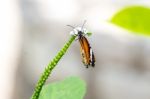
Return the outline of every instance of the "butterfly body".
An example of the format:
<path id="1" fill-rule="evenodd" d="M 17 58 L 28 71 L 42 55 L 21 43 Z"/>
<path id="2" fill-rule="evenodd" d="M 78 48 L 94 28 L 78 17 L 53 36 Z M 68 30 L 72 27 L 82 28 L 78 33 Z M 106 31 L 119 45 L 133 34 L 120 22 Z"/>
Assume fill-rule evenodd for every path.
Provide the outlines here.
<path id="1" fill-rule="evenodd" d="M 73 35 L 77 36 L 80 44 L 80 50 L 82 58 L 82 61 L 84 65 L 88 68 L 90 66 L 94 67 L 95 65 L 95 57 L 92 49 L 90 45 L 88 40 L 87 40 L 86 36 L 88 32 L 85 28 L 79 27 L 75 28 L 72 32 L 71 30 L 70 34 Z"/>

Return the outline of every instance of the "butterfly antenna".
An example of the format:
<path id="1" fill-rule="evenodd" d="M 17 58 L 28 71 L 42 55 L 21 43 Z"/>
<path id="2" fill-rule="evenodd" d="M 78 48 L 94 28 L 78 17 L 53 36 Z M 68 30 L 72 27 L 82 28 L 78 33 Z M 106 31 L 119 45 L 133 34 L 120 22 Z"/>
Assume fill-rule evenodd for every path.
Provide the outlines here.
<path id="1" fill-rule="evenodd" d="M 82 31 L 83 29 L 83 28 L 86 22 L 86 21 L 85 19 L 81 28 Z"/>
<path id="2" fill-rule="evenodd" d="M 66 25 L 74 29 L 75 27 L 70 25 Z"/>

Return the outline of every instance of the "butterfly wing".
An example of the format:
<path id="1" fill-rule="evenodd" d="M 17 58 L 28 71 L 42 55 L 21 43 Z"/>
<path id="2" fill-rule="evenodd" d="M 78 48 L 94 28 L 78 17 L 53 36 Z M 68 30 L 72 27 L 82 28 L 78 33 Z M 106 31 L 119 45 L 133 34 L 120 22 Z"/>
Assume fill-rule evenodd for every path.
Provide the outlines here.
<path id="1" fill-rule="evenodd" d="M 88 69 L 88 66 L 93 66 L 94 68 L 95 64 L 95 59 L 94 54 L 87 39 L 85 39 L 87 38 L 81 35 L 79 38 L 80 46 L 81 53 L 82 57 L 82 60 L 84 64 L 85 65 L 87 66 Z"/>

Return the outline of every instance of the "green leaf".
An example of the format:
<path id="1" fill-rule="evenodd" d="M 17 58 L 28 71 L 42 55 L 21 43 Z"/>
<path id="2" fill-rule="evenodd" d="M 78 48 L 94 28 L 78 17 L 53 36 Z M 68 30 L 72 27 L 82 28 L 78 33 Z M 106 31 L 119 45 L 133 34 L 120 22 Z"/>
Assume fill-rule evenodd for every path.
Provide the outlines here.
<path id="1" fill-rule="evenodd" d="M 90 36 L 93 34 L 90 32 L 88 32 L 87 35 Z"/>
<path id="2" fill-rule="evenodd" d="M 115 15 L 114 16 L 111 20 L 111 22 L 115 24 L 131 31 L 135 33 L 136 34 L 144 35 L 149 36 L 150 36 L 150 9 L 146 7 L 140 6 L 131 6 L 123 9 Z"/>
<path id="3" fill-rule="evenodd" d="M 51 84 L 46 85 L 43 87 L 39 97 L 39 99 L 83 99 L 84 96 L 86 91 L 86 85 L 84 81 L 77 77 L 69 77 L 62 81 L 53 83 Z"/>

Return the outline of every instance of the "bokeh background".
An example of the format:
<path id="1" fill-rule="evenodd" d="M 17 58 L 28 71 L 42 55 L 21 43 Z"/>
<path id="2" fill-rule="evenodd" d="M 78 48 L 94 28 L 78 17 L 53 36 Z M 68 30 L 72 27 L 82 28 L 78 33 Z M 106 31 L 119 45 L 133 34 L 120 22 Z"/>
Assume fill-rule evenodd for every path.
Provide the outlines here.
<path id="1" fill-rule="evenodd" d="M 65 55 L 53 71 L 51 76 L 47 82 L 48 83 L 59 81 L 69 76 L 75 75 L 81 78 L 86 81 L 87 85 L 87 91 L 85 99 L 150 99 L 150 39 L 145 37 L 133 35 L 128 31 L 112 24 L 109 21 L 115 13 L 119 11 L 123 8 L 132 5 L 140 5 L 150 7 L 150 0 L 80 0 L 3 0 L 0 4 L 0 76 L 0 95 L 1 99 L 28 99 L 31 97 L 35 85 L 45 67 L 49 62 L 56 54 L 63 45 L 70 37 L 69 33 L 71 30 L 71 28 L 67 27 L 68 24 L 75 26 L 81 26 L 84 20 L 87 20 L 85 27 L 94 34 L 90 37 L 88 37 L 95 54 L 96 60 L 96 64 L 95 68 L 85 68 L 81 61 L 80 50 L 78 41 L 74 42 L 73 43 Z"/>

